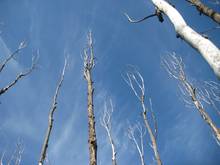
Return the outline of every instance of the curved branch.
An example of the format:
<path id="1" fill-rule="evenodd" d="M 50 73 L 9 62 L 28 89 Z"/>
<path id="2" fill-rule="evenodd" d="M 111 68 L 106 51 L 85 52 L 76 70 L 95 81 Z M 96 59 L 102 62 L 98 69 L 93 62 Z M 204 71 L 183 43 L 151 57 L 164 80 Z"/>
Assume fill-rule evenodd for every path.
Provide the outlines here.
<path id="1" fill-rule="evenodd" d="M 152 14 L 143 18 L 139 19 L 135 20 L 137 19 L 133 19 L 126 13 L 123 14 L 127 17 L 127 18 L 130 23 L 138 23 L 142 22 L 147 19 L 153 17 L 158 15 L 156 14 Z"/>

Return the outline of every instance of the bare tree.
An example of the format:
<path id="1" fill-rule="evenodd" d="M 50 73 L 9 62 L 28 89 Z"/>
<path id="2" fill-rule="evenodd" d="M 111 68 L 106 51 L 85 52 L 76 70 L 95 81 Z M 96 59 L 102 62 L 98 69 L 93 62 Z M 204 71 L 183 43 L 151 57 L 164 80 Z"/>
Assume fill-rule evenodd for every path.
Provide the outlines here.
<path id="1" fill-rule="evenodd" d="M 88 41 L 87 48 L 84 49 L 84 77 L 87 82 L 88 94 L 88 122 L 89 136 L 88 140 L 89 146 L 89 152 L 90 160 L 89 158 L 90 164 L 91 165 L 96 165 L 97 163 L 97 144 L 95 126 L 95 120 L 93 102 L 93 95 L 94 91 L 93 84 L 92 75 L 92 71 L 95 65 L 94 53 L 93 46 L 92 34 L 93 33 L 89 32 L 88 37 Z"/>
<path id="2" fill-rule="evenodd" d="M 55 94 L 53 98 L 52 104 L 49 114 L 48 126 L 44 141 L 44 143 L 43 143 L 41 152 L 39 161 L 39 165 L 43 165 L 47 155 L 47 151 L 49 144 L 50 137 L 53 126 L 54 118 L 54 113 L 57 108 L 57 100 L 59 92 L 63 82 L 66 68 L 67 64 L 67 60 L 65 57 L 65 61 L 64 65 L 60 79 L 56 88 Z"/>
<path id="3" fill-rule="evenodd" d="M 200 15 L 203 14 L 209 17 L 217 23 L 220 24 L 220 13 L 219 13 L 211 8 L 207 6 L 199 0 L 185 0 L 188 2 L 193 6 L 195 6 L 198 11 L 199 11 Z"/>
<path id="4" fill-rule="evenodd" d="M 110 99 L 110 107 L 107 107 L 107 103 L 105 101 L 105 106 L 103 115 L 101 119 L 100 120 L 101 125 L 106 129 L 104 130 L 106 130 L 110 145 L 111 145 L 112 153 L 112 165 L 117 165 L 116 156 L 116 152 L 115 145 L 112 135 L 111 131 L 112 125 L 111 126 L 112 118 L 112 114 L 114 110 L 113 109 L 112 101 Z"/>
<path id="5" fill-rule="evenodd" d="M 207 87 L 203 89 L 199 89 L 193 85 L 187 77 L 184 68 L 184 64 L 181 57 L 176 56 L 174 52 L 173 54 L 169 54 L 168 56 L 162 58 L 162 64 L 170 76 L 178 80 L 180 84 L 180 88 L 182 93 L 184 97 L 190 98 L 191 99 L 186 99 L 184 98 L 185 103 L 189 104 L 189 105 L 193 104 L 195 106 L 202 118 L 208 125 L 212 131 L 218 143 L 220 142 L 220 130 L 213 121 L 206 111 L 202 103 L 202 101 L 212 105 L 214 108 L 215 106 L 214 101 L 220 101 L 220 95 L 217 95 L 216 92 L 220 93 L 220 84 L 216 85 L 215 83 L 210 82 L 206 83 Z"/>
<path id="6" fill-rule="evenodd" d="M 146 129 L 142 127 L 143 126 L 139 123 L 138 123 L 133 126 L 129 126 L 128 131 L 128 138 L 134 142 L 136 148 L 137 148 L 141 163 L 141 165 L 145 165 L 144 156 L 144 140 L 143 140 L 146 133 Z M 136 132 L 138 132 L 138 135 L 137 134 L 136 136 Z M 137 135 L 139 139 L 138 141 L 137 137 Z"/>
<path id="7" fill-rule="evenodd" d="M 175 7 L 168 2 L 164 0 L 151 0 L 155 7 L 157 12 L 156 12 L 160 19 L 162 19 L 163 14 L 167 15 L 170 20 L 174 26 L 177 36 L 185 41 L 191 46 L 199 52 L 208 63 L 213 70 L 219 79 L 220 77 L 220 51 L 218 47 L 216 46 L 209 40 L 198 33 L 189 26 L 187 24 L 184 19 L 181 15 L 175 8 Z M 131 22 L 141 22 L 139 21 L 131 21 L 130 17 L 127 18 Z"/>
<path id="8" fill-rule="evenodd" d="M 4 94 L 5 93 L 12 87 L 22 78 L 28 75 L 36 68 L 37 60 L 38 56 L 33 56 L 32 59 L 32 63 L 31 67 L 26 70 L 26 71 L 19 73 L 15 79 L 16 80 L 14 80 L 4 87 L 2 88 L 0 88 L 0 95 Z M 18 48 L 10 55 L 0 64 L 0 73 L 1 73 L 11 59 L 13 59 L 17 53 L 19 53 L 20 50 L 26 47 L 26 43 L 25 42 L 21 42 Z"/>
<path id="9" fill-rule="evenodd" d="M 152 109 L 147 109 L 145 105 L 145 89 L 144 80 L 141 74 L 135 69 L 133 70 L 135 71 L 127 72 L 126 75 L 126 79 L 124 76 L 124 79 L 126 82 L 130 87 L 140 102 L 142 107 L 142 116 L 148 133 L 150 137 L 151 143 L 152 144 L 151 146 L 154 152 L 154 154 L 157 164 L 160 165 L 162 164 L 158 150 L 156 139 L 157 135 L 157 123 Z M 151 127 L 149 121 L 147 117 L 147 115 L 149 115 L 152 117 L 153 121 L 153 127 Z"/>

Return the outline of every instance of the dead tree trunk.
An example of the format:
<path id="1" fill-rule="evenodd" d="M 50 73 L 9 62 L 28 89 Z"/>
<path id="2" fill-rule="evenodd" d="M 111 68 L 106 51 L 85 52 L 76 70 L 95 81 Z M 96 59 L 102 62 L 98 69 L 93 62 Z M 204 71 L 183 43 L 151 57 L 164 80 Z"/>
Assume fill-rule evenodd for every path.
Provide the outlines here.
<path id="1" fill-rule="evenodd" d="M 97 145 L 96 136 L 95 125 L 95 121 L 93 101 L 93 95 L 94 91 L 92 77 L 92 69 L 93 69 L 95 65 L 94 60 L 92 35 L 91 32 L 90 32 L 88 36 L 88 48 L 84 50 L 84 77 L 87 82 L 88 96 L 87 100 L 88 102 L 88 122 L 89 136 L 88 140 L 89 146 L 89 154 L 90 160 L 89 158 L 90 165 L 96 165 L 97 163 Z M 87 54 L 90 53 L 89 55 Z"/>
<path id="2" fill-rule="evenodd" d="M 190 3 L 194 6 L 195 6 L 198 11 L 199 11 L 200 15 L 203 14 L 209 17 L 217 23 L 220 24 L 220 13 L 219 13 L 215 11 L 211 8 L 210 8 L 204 4 L 199 0 L 185 0 Z"/>
<path id="3" fill-rule="evenodd" d="M 55 111 L 57 108 L 57 100 L 59 92 L 63 82 L 66 68 L 67 63 L 67 59 L 65 59 L 65 63 L 63 69 L 59 82 L 56 89 L 51 108 L 49 115 L 48 127 L 47 130 L 44 141 L 41 152 L 39 161 L 39 165 L 43 165 L 47 155 L 47 151 L 49 144 L 50 137 L 53 126 L 54 118 L 53 116 Z"/>

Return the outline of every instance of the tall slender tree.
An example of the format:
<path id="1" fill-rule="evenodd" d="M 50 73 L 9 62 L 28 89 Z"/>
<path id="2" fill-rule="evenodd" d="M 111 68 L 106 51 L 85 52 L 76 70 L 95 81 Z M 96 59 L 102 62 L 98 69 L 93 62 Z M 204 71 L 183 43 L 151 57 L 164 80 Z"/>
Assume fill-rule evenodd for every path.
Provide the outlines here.
<path id="1" fill-rule="evenodd" d="M 93 47 L 93 43 L 92 34 L 93 33 L 89 32 L 88 37 L 88 41 L 87 46 L 84 50 L 84 77 L 87 82 L 88 98 L 88 122 L 89 136 L 88 140 L 89 146 L 89 164 L 92 165 L 96 165 L 97 163 L 97 143 L 95 125 L 95 117 L 94 113 L 93 96 L 94 92 L 92 76 L 92 71 L 95 65 L 94 52 Z"/>
<path id="2" fill-rule="evenodd" d="M 60 75 L 60 79 L 56 88 L 56 89 L 53 99 L 51 108 L 49 114 L 48 126 L 47 129 L 44 140 L 42 147 L 42 148 L 39 161 L 39 165 L 43 165 L 47 155 L 47 150 L 49 145 L 50 135 L 51 137 L 51 132 L 53 127 L 54 119 L 54 113 L 57 108 L 57 101 L 59 92 L 63 82 L 66 68 L 67 64 L 67 59 L 65 59 L 65 61 L 61 76 Z"/>
<path id="3" fill-rule="evenodd" d="M 157 140 L 156 142 L 157 136 L 157 124 L 155 116 L 153 111 L 152 108 L 150 108 L 148 109 L 145 105 L 145 89 L 144 80 L 141 74 L 135 69 L 134 70 L 126 73 L 126 77 L 123 78 L 130 87 L 139 101 L 142 107 L 142 115 L 145 126 L 150 137 L 151 142 L 151 146 L 154 152 L 154 156 L 158 165 L 161 165 L 162 163 L 159 152 L 158 151 Z M 148 118 L 147 115 L 153 118 L 153 126 L 151 126 Z M 151 105 L 151 100 L 150 103 Z"/>

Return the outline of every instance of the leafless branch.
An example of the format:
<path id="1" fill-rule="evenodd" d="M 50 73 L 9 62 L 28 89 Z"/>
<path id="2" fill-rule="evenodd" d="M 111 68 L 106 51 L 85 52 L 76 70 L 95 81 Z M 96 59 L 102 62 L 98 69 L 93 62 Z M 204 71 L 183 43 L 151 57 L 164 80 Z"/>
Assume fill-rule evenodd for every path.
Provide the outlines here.
<path id="1" fill-rule="evenodd" d="M 32 59 L 32 66 L 28 69 L 26 71 L 22 72 L 19 74 L 17 76 L 14 81 L 13 81 L 7 85 L 7 86 L 0 89 L 0 95 L 4 94 L 6 92 L 12 87 L 22 78 L 28 75 L 36 68 L 37 62 L 37 57 L 34 56 Z"/>
<path id="2" fill-rule="evenodd" d="M 184 96 L 188 96 L 188 97 L 190 101 L 196 108 L 199 112 L 204 121 L 208 124 L 214 135 L 218 141 L 219 143 L 220 139 L 220 130 L 215 124 L 212 120 L 211 118 L 206 111 L 202 103 L 202 101 L 214 105 L 213 102 L 213 97 L 215 101 L 216 100 L 219 100 L 219 96 L 216 92 L 220 93 L 219 92 L 219 87 L 220 85 L 217 83 L 206 83 L 209 87 L 202 89 L 197 88 L 190 82 L 186 76 L 185 70 L 184 69 L 184 65 L 182 60 L 180 56 L 179 58 L 175 53 L 172 53 L 162 58 L 161 62 L 163 66 L 170 76 L 178 80 L 181 86 L 181 91 Z"/>
<path id="3" fill-rule="evenodd" d="M 147 16 L 143 18 L 139 19 L 135 20 L 137 19 L 133 19 L 126 13 L 123 14 L 127 17 L 127 18 L 130 23 L 139 23 L 144 21 L 148 19 L 149 18 L 156 16 L 157 16 L 160 22 L 163 22 L 164 20 L 162 14 L 162 13 L 157 7 L 155 10 L 155 13 Z"/>
<path id="4" fill-rule="evenodd" d="M 14 58 L 17 53 L 20 53 L 18 52 L 27 46 L 27 45 L 25 41 L 22 41 L 16 50 L 7 57 L 0 65 L 0 74 L 10 60 Z"/>
<path id="5" fill-rule="evenodd" d="M 136 20 L 137 19 L 133 19 L 126 13 L 123 14 L 127 17 L 127 18 L 130 23 L 138 23 L 142 22 L 147 19 L 158 15 L 155 14 L 152 14 L 140 19 Z"/>
<path id="6" fill-rule="evenodd" d="M 212 31 L 219 30 L 220 28 L 220 26 L 216 26 L 211 28 L 210 28 L 204 31 L 200 32 L 201 35 L 206 38 L 209 38 L 207 33 L 214 32 Z"/>
<path id="7" fill-rule="evenodd" d="M 110 102 L 110 106 L 107 106 L 107 104 L 105 101 L 105 106 L 103 115 L 101 119 L 100 120 L 101 125 L 104 127 L 107 133 L 110 145 L 111 145 L 112 153 L 112 165 L 116 165 L 117 164 L 116 157 L 116 152 L 115 145 L 112 135 L 111 130 L 112 118 L 112 114 L 114 110 L 113 109 L 112 100 L 108 101 Z"/>
<path id="8" fill-rule="evenodd" d="M 67 63 L 67 59 L 65 58 L 64 66 L 62 72 L 60 79 L 56 88 L 56 90 L 53 98 L 52 105 L 50 110 L 49 117 L 48 126 L 46 134 L 42 148 L 39 161 L 39 165 L 43 165 L 47 154 L 47 149 L 49 145 L 49 143 L 51 132 L 53 127 L 54 117 L 53 118 L 54 114 L 54 113 L 57 108 L 57 103 L 58 95 L 64 79 Z"/>

